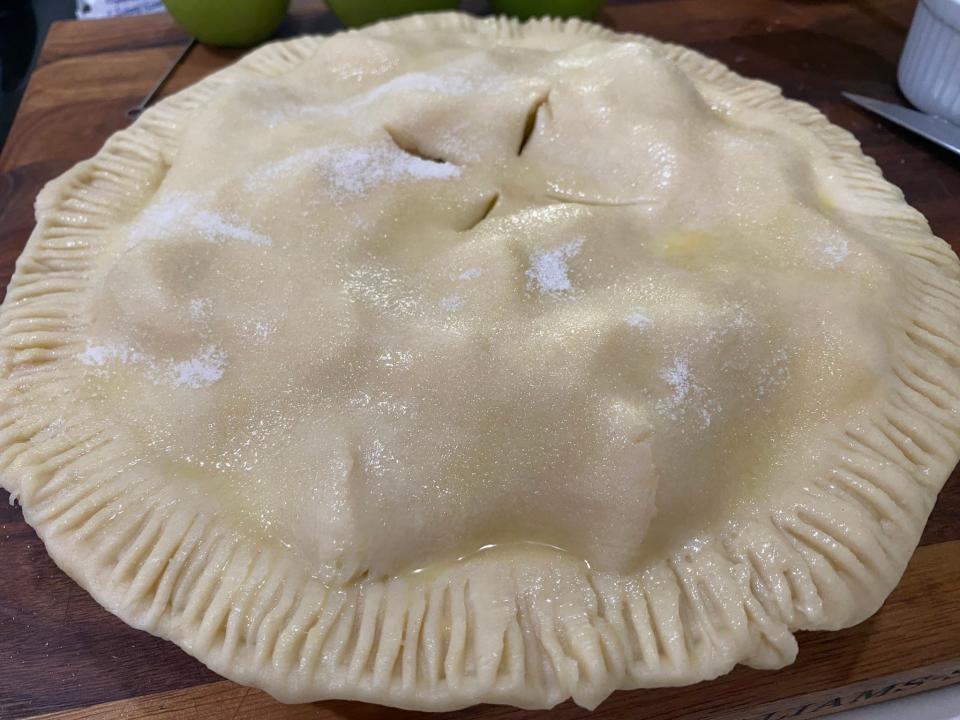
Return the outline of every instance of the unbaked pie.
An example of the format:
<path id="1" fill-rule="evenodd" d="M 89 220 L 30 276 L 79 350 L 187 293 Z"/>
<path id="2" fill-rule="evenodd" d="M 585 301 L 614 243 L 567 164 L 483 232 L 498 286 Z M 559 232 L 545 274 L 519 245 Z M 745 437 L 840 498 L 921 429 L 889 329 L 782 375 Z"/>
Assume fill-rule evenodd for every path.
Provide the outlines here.
<path id="1" fill-rule="evenodd" d="M 896 584 L 960 447 L 960 264 L 853 139 L 817 112 L 690 50 L 577 22 L 517 22 L 448 14 L 414 17 L 343 34 L 270 44 L 151 109 L 91 158 L 48 185 L 37 199 L 37 223 L 2 306 L 2 478 L 58 564 L 119 618 L 176 642 L 218 672 L 289 701 L 353 698 L 419 709 L 446 709 L 484 701 L 545 708 L 567 698 L 592 707 L 615 689 L 693 683 L 743 664 L 774 669 L 794 660 L 794 630 L 841 628 L 870 616 Z"/>

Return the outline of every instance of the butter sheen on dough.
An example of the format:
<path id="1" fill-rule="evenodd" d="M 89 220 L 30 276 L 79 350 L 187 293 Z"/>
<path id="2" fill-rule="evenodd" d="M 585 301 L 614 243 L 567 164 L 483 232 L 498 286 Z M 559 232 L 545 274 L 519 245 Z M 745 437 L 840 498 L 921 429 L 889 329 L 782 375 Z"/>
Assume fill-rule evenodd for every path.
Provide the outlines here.
<path id="1" fill-rule="evenodd" d="M 815 139 L 756 130 L 702 96 L 692 81 L 642 43 L 588 43 L 563 51 L 528 48 L 467 48 L 457 38 L 430 42 L 378 41 L 385 68 L 339 82 L 309 83 L 338 45 L 280 78 L 242 84 L 220 92 L 189 126 L 175 163 L 143 210 L 111 234 L 117 254 L 92 300 L 95 326 L 89 342 L 183 363 L 213 347 L 219 376 L 197 384 L 154 377 L 150 364 L 115 358 L 96 366 L 104 413 L 153 442 L 169 478 L 219 499 L 225 491 L 247 530 L 292 546 L 321 578 L 393 574 L 456 558 L 483 546 L 530 542 L 554 545 L 602 570 L 635 571 L 650 523 L 673 543 L 689 540 L 690 527 L 671 534 L 678 513 L 707 523 L 730 515 L 729 499 L 766 491 L 770 467 L 753 468 L 757 443 L 773 454 L 878 390 L 872 377 L 885 362 L 872 309 L 888 300 L 877 284 L 888 272 L 860 228 L 826 209 L 813 191 L 826 184 L 802 159 L 816 152 Z M 848 287 L 849 302 L 817 308 L 808 298 L 812 288 Z M 100 386 L 101 382 L 137 388 L 122 404 Z M 826 353 L 846 368 L 842 377 L 823 372 Z M 198 298 L 210 302 L 201 318 L 189 312 Z M 799 199 L 795 188 L 816 183 Z"/>

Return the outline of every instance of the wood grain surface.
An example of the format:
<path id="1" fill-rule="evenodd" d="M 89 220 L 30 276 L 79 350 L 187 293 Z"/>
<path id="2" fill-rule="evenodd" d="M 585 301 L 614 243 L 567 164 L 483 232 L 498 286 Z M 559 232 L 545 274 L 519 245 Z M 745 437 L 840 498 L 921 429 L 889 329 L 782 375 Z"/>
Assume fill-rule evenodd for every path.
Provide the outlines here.
<path id="1" fill-rule="evenodd" d="M 223 680 L 171 644 L 130 628 L 103 610 L 54 565 L 16 507 L 0 491 L 0 719 L 42 716 L 61 718 L 289 718 L 400 719 L 418 714 L 355 703 L 331 702 L 285 707 L 264 694 Z M 787 96 L 814 103 L 834 122 L 852 131 L 910 202 L 927 216 L 935 232 L 960 250 L 960 159 L 848 105 L 840 96 L 841 89 L 899 102 L 895 84 L 896 63 L 915 4 L 909 0 L 835 2 L 831 0 L 655 0 L 611 3 L 599 19 L 610 27 L 686 44 L 724 62 L 742 74 L 779 84 Z M 800 657 L 793 666 L 773 673 L 739 668 L 726 677 L 690 687 L 614 693 L 592 716 L 605 719 L 694 720 L 780 720 L 815 717 L 846 708 L 960 681 L 960 478 L 956 472 L 943 491 L 904 579 L 878 614 L 861 625 L 836 633 L 800 633 Z M 96 151 L 110 134 L 129 123 L 125 114 L 159 78 L 187 38 L 165 16 L 60 23 L 53 26 L 0 160 L 0 285 L 5 286 L 33 224 L 33 199 L 44 183 Z M 196 47 L 163 91 L 178 90 L 238 57 L 238 52 Z M 545 713 L 486 706 L 433 717 L 567 720 L 589 715 L 569 703 Z M 281 33 L 331 32 L 339 26 L 320 4 L 298 3 Z"/>

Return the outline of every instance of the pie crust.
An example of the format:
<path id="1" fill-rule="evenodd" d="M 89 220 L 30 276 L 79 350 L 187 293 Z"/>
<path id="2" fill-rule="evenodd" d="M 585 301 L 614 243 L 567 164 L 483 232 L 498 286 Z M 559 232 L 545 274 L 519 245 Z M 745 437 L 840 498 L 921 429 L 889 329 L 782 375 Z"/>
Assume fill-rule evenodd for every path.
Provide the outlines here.
<path id="1" fill-rule="evenodd" d="M 569 697 L 592 708 L 615 689 L 687 684 L 718 676 L 738 664 L 778 669 L 795 659 L 797 630 L 843 628 L 872 615 L 897 583 L 960 448 L 960 263 L 850 136 L 814 110 L 691 50 L 577 21 L 516 21 L 442 14 L 406 18 L 347 33 L 272 43 L 152 108 L 97 153 L 46 186 L 37 199 L 37 221 L 0 310 L 2 479 L 59 566 L 123 621 L 171 640 L 218 672 L 290 702 L 343 697 L 429 711 L 484 702 L 547 708 Z"/>

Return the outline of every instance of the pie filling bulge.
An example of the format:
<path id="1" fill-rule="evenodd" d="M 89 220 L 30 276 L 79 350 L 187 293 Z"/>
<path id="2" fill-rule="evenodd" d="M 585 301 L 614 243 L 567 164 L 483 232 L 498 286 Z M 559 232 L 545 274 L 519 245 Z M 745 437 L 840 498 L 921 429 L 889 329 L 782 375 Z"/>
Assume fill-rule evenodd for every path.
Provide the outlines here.
<path id="1" fill-rule="evenodd" d="M 86 390 L 168 480 L 243 518 L 243 531 L 292 549 L 318 578 L 329 581 L 398 574 L 462 556 L 484 546 L 551 545 L 603 571 L 634 572 L 666 548 L 671 551 L 751 508 L 755 499 L 777 491 L 778 478 L 815 473 L 819 457 L 807 439 L 881 392 L 888 359 L 876 306 L 896 301 L 884 284 L 894 273 L 861 224 L 830 207 L 831 177 L 806 161 L 813 139 L 756 125 L 704 94 L 669 62 L 639 43 L 601 43 L 562 52 L 522 48 L 477 49 L 451 62 L 449 47 L 417 51 L 416 70 L 383 72 L 320 85 L 304 83 L 322 59 L 277 78 L 230 88 L 200 112 L 185 135 L 182 149 L 141 210 L 109 233 L 110 258 L 91 298 L 92 336 L 77 360 L 89 368 Z M 404 49 L 385 42 L 381 52 L 402 58 Z M 212 148 L 220 162 L 205 169 Z"/>

